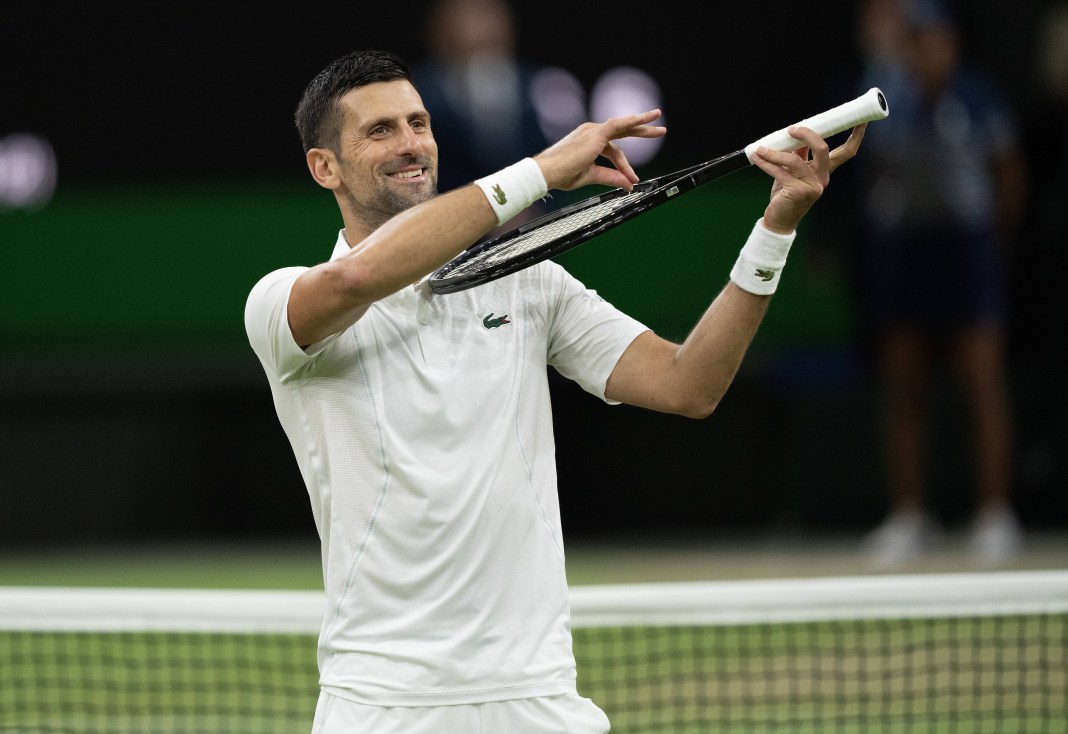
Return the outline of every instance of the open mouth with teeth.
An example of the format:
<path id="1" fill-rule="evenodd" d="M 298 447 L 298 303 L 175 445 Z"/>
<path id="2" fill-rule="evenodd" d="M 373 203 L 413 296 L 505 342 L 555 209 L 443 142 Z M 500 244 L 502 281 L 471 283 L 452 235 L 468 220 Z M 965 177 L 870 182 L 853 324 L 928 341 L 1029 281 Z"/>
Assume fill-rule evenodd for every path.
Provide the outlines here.
<path id="1" fill-rule="evenodd" d="M 425 169 L 421 168 L 416 170 L 396 172 L 389 174 L 391 178 L 404 179 L 408 179 L 420 177 L 425 174 Z"/>

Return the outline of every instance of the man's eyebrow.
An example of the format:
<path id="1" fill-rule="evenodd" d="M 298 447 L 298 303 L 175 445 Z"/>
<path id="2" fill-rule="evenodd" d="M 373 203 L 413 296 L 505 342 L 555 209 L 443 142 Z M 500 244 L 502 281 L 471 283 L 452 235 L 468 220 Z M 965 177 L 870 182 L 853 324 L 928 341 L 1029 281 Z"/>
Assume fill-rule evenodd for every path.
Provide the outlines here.
<path id="1" fill-rule="evenodd" d="M 429 119 L 431 114 L 427 111 L 422 109 L 418 109 L 407 114 L 394 116 L 390 115 L 384 115 L 378 118 L 372 119 L 363 124 L 365 129 L 370 129 L 380 125 L 385 125 L 387 126 L 395 124 L 398 119 L 408 120 L 417 119 Z"/>
<path id="2" fill-rule="evenodd" d="M 364 125 L 364 129 L 371 129 L 380 125 L 390 125 L 394 123 L 394 118 L 389 116 L 383 116 L 369 121 Z"/>

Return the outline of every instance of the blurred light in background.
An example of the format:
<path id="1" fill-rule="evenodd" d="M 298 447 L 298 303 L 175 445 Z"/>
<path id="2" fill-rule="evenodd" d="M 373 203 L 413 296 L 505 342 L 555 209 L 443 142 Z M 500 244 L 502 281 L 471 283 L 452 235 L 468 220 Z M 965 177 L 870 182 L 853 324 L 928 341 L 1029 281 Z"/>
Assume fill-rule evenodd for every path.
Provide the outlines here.
<path id="1" fill-rule="evenodd" d="M 30 133 L 14 133 L 0 139 L 0 209 L 36 209 L 45 206 L 51 199 L 55 191 L 57 179 L 57 161 L 51 144 L 42 136 Z"/>
<path id="2" fill-rule="evenodd" d="M 595 121 L 603 121 L 616 116 L 627 115 L 661 107 L 662 94 L 659 84 L 645 71 L 632 67 L 615 67 L 604 73 L 594 85 L 591 95 L 591 118 Z M 655 157 L 663 142 L 663 138 L 625 138 L 617 141 L 632 165 L 639 166 L 649 162 Z M 666 125 L 664 115 L 655 124 Z"/>
<path id="3" fill-rule="evenodd" d="M 633 67 L 615 67 L 605 72 L 594 84 L 590 97 L 589 112 L 586 103 L 586 93 L 579 79 L 568 70 L 557 67 L 547 67 L 538 71 L 532 82 L 532 95 L 543 133 L 552 141 L 558 140 L 587 120 L 602 121 L 615 116 L 626 115 L 661 107 L 661 88 L 648 73 Z M 652 139 L 627 138 L 617 141 L 633 165 L 642 165 L 652 160 L 661 147 L 662 138 Z M 656 124 L 663 124 L 663 117 Z"/>
<path id="4" fill-rule="evenodd" d="M 545 67 L 537 71 L 531 82 L 532 101 L 536 109 L 542 131 L 550 141 L 557 141 L 587 119 L 585 93 L 581 83 L 575 75 L 564 69 L 557 67 Z"/>

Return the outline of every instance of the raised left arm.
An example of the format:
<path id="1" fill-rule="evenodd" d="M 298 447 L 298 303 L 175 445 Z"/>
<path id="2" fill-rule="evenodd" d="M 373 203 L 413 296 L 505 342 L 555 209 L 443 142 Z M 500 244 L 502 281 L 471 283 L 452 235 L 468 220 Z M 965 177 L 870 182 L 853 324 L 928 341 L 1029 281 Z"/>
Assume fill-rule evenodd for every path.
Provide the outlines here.
<path id="1" fill-rule="evenodd" d="M 720 292 L 685 341 L 677 345 L 648 331 L 636 338 L 621 357 L 607 382 L 605 397 L 640 407 L 697 418 L 706 417 L 714 411 L 732 382 L 768 308 L 771 295 L 750 292 L 746 279 L 733 277 Z M 822 194 L 834 169 L 855 156 L 866 127 L 862 125 L 854 129 L 847 141 L 831 152 L 826 142 L 810 129 L 799 128 L 791 132 L 794 137 L 804 141 L 807 147 L 789 153 L 758 148 L 754 163 L 773 178 L 771 199 L 747 246 L 751 248 L 754 242 L 771 249 L 781 248 L 783 261 L 799 222 Z"/>

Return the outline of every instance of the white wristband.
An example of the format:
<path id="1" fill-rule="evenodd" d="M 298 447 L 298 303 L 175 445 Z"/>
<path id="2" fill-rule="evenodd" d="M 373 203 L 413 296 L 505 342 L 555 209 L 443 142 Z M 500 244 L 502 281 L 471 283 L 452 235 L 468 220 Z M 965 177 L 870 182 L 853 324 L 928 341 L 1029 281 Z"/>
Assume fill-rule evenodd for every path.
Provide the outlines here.
<path id="1" fill-rule="evenodd" d="M 757 221 L 730 274 L 731 280 L 742 289 L 757 295 L 771 295 L 776 291 L 781 271 L 785 263 L 791 246 L 796 236 L 796 231 L 788 235 L 784 235 L 770 231 L 764 226 L 762 218 Z"/>
<path id="2" fill-rule="evenodd" d="M 526 158 L 489 176 L 474 181 L 482 190 L 497 216 L 497 224 L 501 225 L 525 209 L 537 200 L 545 196 L 548 190 L 546 182 L 539 166 L 532 158 Z"/>

